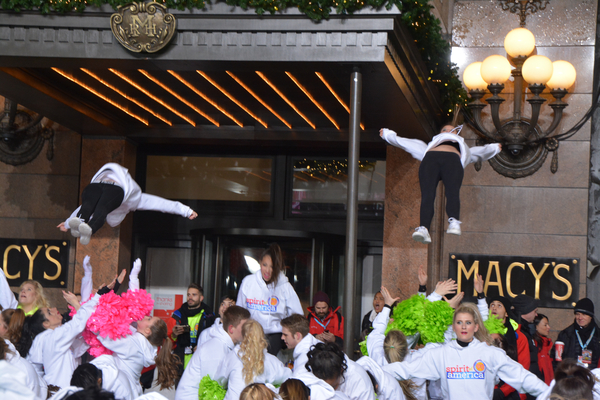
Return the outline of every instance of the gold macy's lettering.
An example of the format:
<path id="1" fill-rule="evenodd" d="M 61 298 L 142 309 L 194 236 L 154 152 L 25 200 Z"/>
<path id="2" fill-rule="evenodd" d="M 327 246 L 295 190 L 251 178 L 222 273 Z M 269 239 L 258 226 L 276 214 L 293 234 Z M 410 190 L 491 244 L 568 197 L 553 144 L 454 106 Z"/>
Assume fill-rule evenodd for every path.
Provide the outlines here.
<path id="1" fill-rule="evenodd" d="M 55 251 L 60 254 L 60 248 L 56 246 L 38 245 L 33 254 L 31 252 L 27 245 L 20 246 L 18 245 L 8 245 L 4 251 L 3 258 L 3 265 L 2 267 L 7 279 L 17 279 L 21 277 L 21 273 L 19 270 L 17 273 L 11 274 L 8 269 L 8 261 L 9 253 L 13 250 L 21 252 L 23 248 L 29 260 L 28 271 L 28 280 L 33 280 L 33 275 L 34 261 L 38 256 L 42 248 L 46 246 L 45 256 L 47 260 L 56 265 L 57 269 L 56 274 L 51 276 L 44 271 L 44 279 L 49 280 L 54 280 L 58 279 L 62 272 L 62 267 L 59 261 L 50 254 L 51 251 Z"/>
<path id="2" fill-rule="evenodd" d="M 545 263 L 540 271 L 536 271 L 533 263 L 529 262 L 525 264 L 518 262 L 514 262 L 509 265 L 506 271 L 505 283 L 507 295 L 513 298 L 517 296 L 513 291 L 511 286 L 513 269 L 520 268 L 525 272 L 529 270 L 535 279 L 534 294 L 534 299 L 540 299 L 540 281 L 550 266 L 550 263 Z M 485 281 L 484 292 L 487 296 L 488 286 L 497 286 L 500 296 L 504 296 L 503 287 L 502 276 L 500 272 L 500 266 L 498 261 L 489 261 Z M 552 291 L 552 298 L 560 301 L 564 301 L 570 298 L 574 289 L 568 279 L 560 275 L 559 270 L 564 269 L 570 273 L 570 266 L 565 264 L 557 264 L 552 261 L 552 272 L 555 279 L 563 283 L 566 287 L 566 292 L 563 296 Z M 458 266 L 457 276 L 458 292 L 462 292 L 463 278 L 467 281 L 479 275 L 479 260 L 475 260 L 471 266 L 467 268 L 462 260 L 457 260 Z M 494 272 L 495 280 L 492 280 L 492 272 Z M 526 294 L 526 290 L 522 290 L 521 294 Z M 477 294 L 473 288 L 473 296 Z"/>

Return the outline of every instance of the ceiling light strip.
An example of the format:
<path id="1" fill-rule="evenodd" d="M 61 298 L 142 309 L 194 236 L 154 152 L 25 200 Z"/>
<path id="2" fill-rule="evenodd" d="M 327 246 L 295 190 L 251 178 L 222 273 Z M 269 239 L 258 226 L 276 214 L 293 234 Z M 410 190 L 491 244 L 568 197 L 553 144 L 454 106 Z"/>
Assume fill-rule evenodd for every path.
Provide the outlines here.
<path id="1" fill-rule="evenodd" d="M 110 104 L 127 114 L 148 126 L 149 122 L 136 114 L 130 111 L 123 106 L 115 102 L 79 80 L 63 71 L 57 68 L 53 67 L 51 69 L 71 81 L 77 84 L 95 95 Z"/>
<path id="2" fill-rule="evenodd" d="M 233 121 L 239 126 L 243 128 L 243 124 L 232 115 L 222 108 L 216 103 L 202 92 L 174 71 L 168 69 L 168 72 L 194 92 L 214 107 Z"/>
<path id="3" fill-rule="evenodd" d="M 215 81 L 202 71 L 196 69 L 196 72 L 206 79 L 210 83 L 222 93 L 252 117 L 262 125 L 266 128 L 268 128 L 267 123 L 262 120 L 255 114 L 251 111 L 232 95 Z"/>
<path id="4" fill-rule="evenodd" d="M 297 108 L 282 92 L 278 90 L 274 84 L 261 72 L 259 71 L 255 71 L 282 99 L 299 115 L 314 129 L 316 129 L 316 126 Z"/>
<path id="5" fill-rule="evenodd" d="M 109 68 L 109 72 L 110 71 L 126 82 L 140 91 L 178 116 L 186 121 L 190 124 L 195 127 L 196 125 L 194 121 L 188 117 L 184 115 L 168 104 L 154 95 L 131 79 L 122 73 L 112 68 Z"/>
<path id="6" fill-rule="evenodd" d="M 271 182 L 271 180 L 261 176 L 248 170 L 245 171 L 245 172 L 250 175 L 254 176 L 262 180 L 269 182 Z"/>
<path id="7" fill-rule="evenodd" d="M 167 119 L 135 99 L 129 96 L 116 87 L 105 81 L 97 75 L 91 71 L 85 68 L 79 68 L 84 72 L 104 85 L 117 93 L 127 100 L 132 102 L 156 117 L 170 126 L 172 126 L 172 122 Z"/>
<path id="8" fill-rule="evenodd" d="M 304 86 L 300 84 L 300 83 L 291 73 L 286 71 L 285 73 L 311 101 L 330 121 L 338 130 L 340 129 L 338 124 L 337 123 L 317 101 Z"/>
<path id="9" fill-rule="evenodd" d="M 173 96 L 191 108 L 200 115 L 208 120 L 216 126 L 219 127 L 219 122 L 205 113 L 193 104 L 178 94 L 159 80 L 146 71 L 141 69 L 137 70 L 147 78 L 158 85 Z"/>
<path id="10" fill-rule="evenodd" d="M 291 124 L 289 123 L 282 117 L 276 112 L 254 92 L 230 71 L 226 71 L 227 74 L 231 77 L 241 86 L 274 115 L 280 120 L 290 129 L 292 128 Z"/>
<path id="11" fill-rule="evenodd" d="M 315 73 L 331 93 L 336 99 L 350 115 L 350 110 L 348 106 L 335 91 L 331 86 L 325 79 L 321 73 L 317 72 L 315 72 Z M 364 125 L 362 122 L 360 125 L 362 130 L 365 130 Z"/>

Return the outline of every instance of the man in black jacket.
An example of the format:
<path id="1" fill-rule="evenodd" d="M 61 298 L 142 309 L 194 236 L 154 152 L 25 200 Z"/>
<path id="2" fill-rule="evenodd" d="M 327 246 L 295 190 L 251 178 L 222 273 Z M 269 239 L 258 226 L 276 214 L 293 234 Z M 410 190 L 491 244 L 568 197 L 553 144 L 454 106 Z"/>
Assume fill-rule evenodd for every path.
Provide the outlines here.
<path id="1" fill-rule="evenodd" d="M 575 318 L 574 323 L 559 333 L 557 341 L 564 342 L 564 349 L 562 355 L 562 359 L 572 359 L 576 361 L 581 365 L 585 366 L 590 369 L 597 368 L 600 357 L 600 329 L 594 320 L 594 303 L 588 298 L 583 298 L 577 302 L 574 310 Z"/>
<path id="2" fill-rule="evenodd" d="M 212 325 L 214 321 L 214 315 L 211 308 L 207 304 L 203 303 L 203 288 L 193 283 L 189 285 L 187 292 L 187 302 L 182 305 L 178 310 L 173 313 L 172 318 L 176 320 L 176 324 L 173 329 L 171 337 L 176 341 L 176 346 L 174 352 L 180 359 L 183 363 L 180 369 L 180 376 L 195 351 L 198 338 L 201 332 Z"/>

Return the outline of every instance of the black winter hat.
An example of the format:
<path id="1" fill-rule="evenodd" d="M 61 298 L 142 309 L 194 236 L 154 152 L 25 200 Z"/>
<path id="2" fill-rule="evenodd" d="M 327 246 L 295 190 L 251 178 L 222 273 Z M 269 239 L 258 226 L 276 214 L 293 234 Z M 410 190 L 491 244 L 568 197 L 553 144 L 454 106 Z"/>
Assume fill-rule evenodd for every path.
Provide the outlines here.
<path id="1" fill-rule="evenodd" d="M 594 305 L 592 301 L 588 298 L 583 298 L 578 301 L 575 306 L 574 312 L 579 312 L 592 316 L 594 316 Z"/>
<path id="2" fill-rule="evenodd" d="M 515 313 L 519 316 L 527 314 L 539 307 L 538 306 L 538 301 L 527 295 L 521 294 L 514 298 L 512 302 L 514 309 Z"/>
<path id="3" fill-rule="evenodd" d="M 492 305 L 490 304 L 495 301 L 500 301 L 498 302 L 502 303 L 508 314 L 512 314 L 512 303 L 510 299 L 502 296 L 493 296 L 487 298 L 488 305 Z"/>

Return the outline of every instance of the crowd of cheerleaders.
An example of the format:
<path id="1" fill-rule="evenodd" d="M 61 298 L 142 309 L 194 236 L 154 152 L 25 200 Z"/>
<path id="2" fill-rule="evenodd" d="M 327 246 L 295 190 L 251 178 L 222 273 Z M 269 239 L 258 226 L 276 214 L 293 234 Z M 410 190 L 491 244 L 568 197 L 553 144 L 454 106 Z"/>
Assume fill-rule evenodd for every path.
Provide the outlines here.
<path id="1" fill-rule="evenodd" d="M 507 328 L 503 322 L 490 313 L 485 299 L 478 299 L 477 304 L 462 302 L 461 293 L 449 301 L 445 297 L 455 286 L 450 280 L 440 283 L 427 298 L 422 292 L 400 302 L 384 287 L 380 290 L 386 304 L 373 321 L 373 328 L 361 345 L 363 356 L 356 362 L 349 359 L 336 344 L 320 342 L 310 334 L 307 320 L 303 315 L 293 314 L 281 320 L 283 341 L 293 352 L 293 362 L 287 365 L 265 351 L 268 345 L 261 325 L 250 317 L 248 310 L 238 306 L 230 306 L 202 339 L 177 388 L 175 400 L 270 399 L 328 399 L 497 399 L 498 385 L 504 384 L 539 399 L 592 399 L 600 393 L 594 386 L 598 370 L 590 371 L 571 362 L 563 362 L 556 371 L 556 378 L 549 386 L 510 357 L 501 349 L 507 342 L 501 339 Z M 22 285 L 19 302 L 15 300 L 4 275 L 0 269 L 0 303 L 4 309 L 0 325 L 0 376 L 0 397 L 10 399 L 92 399 L 97 398 L 136 399 L 164 399 L 159 393 L 142 394 L 140 379 L 143 367 L 157 365 L 157 384 L 164 388 L 174 387 L 177 379 L 177 358 L 173 356 L 165 321 L 150 316 L 153 306 L 151 295 L 139 287 L 138 275 L 142 261 L 135 260 L 129 279 L 129 290 L 119 295 L 115 293 L 123 276 L 94 293 L 91 282 L 91 265 L 85 257 L 81 306 L 73 293 L 63 293 L 73 317 L 66 323 L 56 309 L 47 308 L 39 282 L 28 281 Z M 87 351 L 93 360 L 80 365 L 80 358 Z"/>

